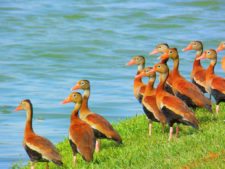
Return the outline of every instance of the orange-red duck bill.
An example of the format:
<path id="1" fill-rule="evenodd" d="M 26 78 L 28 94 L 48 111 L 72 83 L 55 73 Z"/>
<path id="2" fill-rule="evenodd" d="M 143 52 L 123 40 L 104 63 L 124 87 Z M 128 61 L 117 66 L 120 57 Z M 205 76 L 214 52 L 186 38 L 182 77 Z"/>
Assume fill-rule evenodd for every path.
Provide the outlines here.
<path id="1" fill-rule="evenodd" d="M 197 60 L 201 60 L 206 59 L 206 52 L 205 52 L 200 56 L 195 59 Z"/>
<path id="2" fill-rule="evenodd" d="M 133 59 L 132 59 L 125 65 L 130 66 L 136 64 L 135 60 Z"/>
<path id="3" fill-rule="evenodd" d="M 165 60 L 169 58 L 169 55 L 166 51 L 165 53 L 157 58 L 157 59 L 161 60 Z"/>
<path id="4" fill-rule="evenodd" d="M 143 72 L 145 71 L 142 72 L 135 76 L 135 78 L 141 78 L 145 76 L 146 74 Z"/>
<path id="5" fill-rule="evenodd" d="M 154 49 L 153 51 L 149 53 L 149 55 L 153 55 L 159 53 L 158 49 Z"/>
<path id="6" fill-rule="evenodd" d="M 65 104 L 66 104 L 71 102 L 70 98 L 67 98 L 60 103 Z"/>
<path id="7" fill-rule="evenodd" d="M 219 52 L 223 50 L 223 46 L 221 44 L 216 50 L 216 52 Z"/>
<path id="8" fill-rule="evenodd" d="M 192 50 L 192 45 L 190 43 L 187 47 L 182 49 L 183 53 L 185 51 Z"/>
<path id="9" fill-rule="evenodd" d="M 156 72 L 155 66 L 149 71 L 152 73 Z"/>
<path id="10" fill-rule="evenodd" d="M 77 84 L 70 90 L 76 90 L 80 89 L 80 85 L 78 84 Z"/>
<path id="11" fill-rule="evenodd" d="M 14 111 L 18 111 L 23 110 L 23 108 L 20 104 Z"/>

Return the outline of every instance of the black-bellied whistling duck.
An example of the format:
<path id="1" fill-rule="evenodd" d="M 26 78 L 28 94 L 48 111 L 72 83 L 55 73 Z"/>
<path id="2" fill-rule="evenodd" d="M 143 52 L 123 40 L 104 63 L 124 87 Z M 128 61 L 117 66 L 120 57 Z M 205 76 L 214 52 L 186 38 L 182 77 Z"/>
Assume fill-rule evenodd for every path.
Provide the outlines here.
<path id="1" fill-rule="evenodd" d="M 146 85 L 142 82 L 142 78 L 140 77 L 136 77 L 138 78 L 134 78 L 133 87 L 134 96 L 135 96 L 137 100 L 141 103 L 142 98 L 144 93 L 145 87 Z M 138 66 L 137 75 L 144 69 L 145 65 L 145 57 L 140 55 L 136 55 L 138 56 L 134 56 L 127 64 L 127 66 L 137 65 Z"/>
<path id="2" fill-rule="evenodd" d="M 155 119 L 153 114 L 150 110 L 149 108 L 146 108 L 142 101 L 143 96 L 145 92 L 146 86 L 142 81 L 142 77 L 141 76 L 137 76 L 144 70 L 145 64 L 145 58 L 143 56 L 137 55 L 138 56 L 134 56 L 127 64 L 127 66 L 136 65 L 138 65 L 138 68 L 137 73 L 134 79 L 133 89 L 134 95 L 139 102 L 142 103 L 143 110 L 149 120 L 149 136 L 151 136 L 152 130 L 152 119 L 153 121 L 157 120 Z"/>
<path id="3" fill-rule="evenodd" d="M 207 92 L 208 92 L 215 98 L 216 102 L 216 112 L 218 115 L 219 109 L 219 103 L 225 101 L 225 79 L 216 75 L 214 72 L 214 68 L 217 62 L 217 53 L 214 49 L 210 49 L 205 51 L 204 51 L 202 55 L 197 58 L 198 59 L 206 59 L 204 58 L 210 59 L 210 64 L 206 71 L 206 88 Z"/>
<path id="4" fill-rule="evenodd" d="M 217 49 L 215 50 L 218 52 L 223 51 L 221 50 L 225 50 L 225 41 L 222 41 L 219 45 Z M 221 66 L 224 71 L 225 71 L 225 56 L 224 56 L 221 61 Z"/>
<path id="5" fill-rule="evenodd" d="M 164 54 L 160 57 L 164 59 L 166 58 L 170 58 L 172 59 L 174 63 L 173 70 L 171 71 L 172 81 L 172 86 L 174 94 L 181 99 L 190 107 L 194 108 L 199 107 L 203 107 L 207 109 L 212 113 L 211 102 L 208 98 L 207 99 L 204 95 L 199 89 L 197 86 L 192 83 L 188 81 L 181 75 L 180 74 L 178 69 L 179 67 L 179 57 L 178 52 L 176 48 L 169 48 L 167 52 L 164 53 Z"/>
<path id="6" fill-rule="evenodd" d="M 156 76 L 155 72 L 151 72 L 152 67 L 146 67 L 145 69 L 140 72 L 137 76 L 142 77 L 147 76 L 145 77 L 149 77 L 149 80 L 147 85 L 146 86 L 142 101 L 144 111 L 149 120 L 149 134 L 151 137 L 152 129 L 152 121 L 159 122 L 162 124 L 162 128 L 164 132 L 164 127 L 166 123 L 166 118 L 164 114 L 158 109 L 156 102 L 156 91 L 154 88 L 154 84 Z"/>
<path id="7" fill-rule="evenodd" d="M 162 53 L 166 52 L 169 48 L 169 45 L 166 43 L 161 43 L 157 45 L 156 46 L 154 50 L 153 48 L 153 51 L 149 53 L 149 55 L 153 55 L 155 54 Z M 172 77 L 169 71 L 169 75 L 166 82 L 165 89 L 166 91 L 172 94 L 174 94 L 172 88 Z M 161 59 L 160 57 L 158 58 L 162 60 L 159 62 L 161 63 L 167 63 L 167 62 L 169 58 Z"/>
<path id="8" fill-rule="evenodd" d="M 60 154 L 58 152 L 56 148 L 49 140 L 34 133 L 32 123 L 33 114 L 33 110 L 32 103 L 29 101 L 31 100 L 25 99 L 27 100 L 23 100 L 15 110 L 15 111 L 24 110 L 26 111 L 26 122 L 24 134 L 24 138 L 23 145 L 32 163 L 31 165 L 31 169 L 33 169 L 35 168 L 34 164 L 37 162 L 46 162 L 46 169 L 48 169 L 48 162 L 51 161 L 56 164 L 60 166 L 62 166 L 63 165 Z"/>
<path id="9" fill-rule="evenodd" d="M 88 106 L 88 102 L 90 94 L 90 82 L 87 80 L 81 80 L 77 82 L 77 84 L 71 89 L 74 90 L 80 89 L 84 90 L 82 105 L 80 111 L 80 118 L 91 126 L 94 130 L 95 135 L 97 139 L 96 144 L 96 149 L 95 147 L 96 152 L 99 152 L 100 148 L 100 140 L 98 139 L 104 138 L 111 139 L 117 142 L 118 143 L 122 143 L 122 139 L 118 132 L 114 130 L 114 129 L 112 126 L 105 118 L 98 114 L 94 113 L 90 110 Z"/>
<path id="10" fill-rule="evenodd" d="M 193 66 L 191 74 L 191 79 L 194 84 L 204 93 L 206 93 L 205 87 L 206 87 L 205 81 L 206 71 L 202 66 L 199 59 L 198 61 L 196 58 L 203 54 L 203 43 L 200 41 L 192 41 L 187 47 L 182 50 L 183 51 L 195 50 L 196 52 L 196 56 L 194 62 L 193 61 Z"/>
<path id="11" fill-rule="evenodd" d="M 95 144 L 96 140 L 95 138 L 93 129 L 87 123 L 83 121 L 79 118 L 78 113 L 81 107 L 82 103 L 82 96 L 80 93 L 76 92 L 72 92 L 62 103 L 62 104 L 66 104 L 72 102 L 76 104 L 71 114 L 70 120 L 69 135 L 69 139 L 70 145 L 72 149 L 73 155 L 73 163 L 75 166 L 76 162 L 76 154 L 79 153 L 81 154 L 83 159 L 88 162 L 92 161 L 93 159 L 93 155 L 95 148 Z"/>
<path id="12" fill-rule="evenodd" d="M 172 138 L 173 132 L 173 124 L 176 123 L 181 123 L 187 125 L 189 125 L 195 128 L 198 128 L 198 122 L 194 114 L 187 106 L 184 102 L 175 96 L 172 95 L 164 90 L 164 89 L 167 77 L 168 79 L 169 70 L 167 65 L 162 63 L 157 63 L 159 64 L 154 65 L 152 71 L 157 72 L 160 74 L 160 82 L 157 87 L 156 90 L 156 102 L 158 107 L 166 117 L 168 123 L 170 127 L 169 138 L 169 142 Z M 178 128 L 177 126 L 176 134 L 178 137 Z"/>
<path id="13" fill-rule="evenodd" d="M 151 55 L 155 55 L 153 54 L 163 53 L 167 51 L 168 48 L 169 50 L 169 45 L 166 43 L 161 43 L 157 45 L 156 45 L 155 49 L 151 50 L 153 51 L 148 54 Z"/>

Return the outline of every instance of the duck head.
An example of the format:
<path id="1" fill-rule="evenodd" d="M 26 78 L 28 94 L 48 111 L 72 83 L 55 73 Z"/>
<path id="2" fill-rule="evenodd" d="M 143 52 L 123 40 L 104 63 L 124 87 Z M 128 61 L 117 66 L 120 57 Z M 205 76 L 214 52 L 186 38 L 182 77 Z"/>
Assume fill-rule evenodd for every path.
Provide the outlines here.
<path id="1" fill-rule="evenodd" d="M 16 111 L 24 110 L 28 110 L 28 109 L 32 108 L 32 105 L 30 100 L 28 99 L 26 99 L 20 102 L 20 103 L 15 110 Z"/>
<path id="2" fill-rule="evenodd" d="M 208 59 L 212 60 L 216 60 L 217 58 L 217 52 L 213 49 L 207 49 L 209 50 L 205 50 L 202 55 L 197 58 L 197 60 Z"/>
<path id="3" fill-rule="evenodd" d="M 170 72 L 169 71 L 169 69 L 167 65 L 168 64 L 161 63 L 157 63 L 157 65 L 156 63 L 151 71 L 153 72 L 157 72 L 161 74 L 166 73 Z"/>
<path id="4" fill-rule="evenodd" d="M 89 90 L 90 88 L 90 82 L 87 80 L 79 80 L 76 84 L 71 90 L 76 90 L 80 89 L 85 90 Z"/>
<path id="5" fill-rule="evenodd" d="M 158 44 L 155 48 L 156 49 L 152 49 L 154 50 L 148 54 L 150 55 L 157 54 L 158 53 L 162 53 L 166 52 L 167 49 L 169 49 L 169 45 L 166 43 L 162 43 Z"/>
<path id="6" fill-rule="evenodd" d="M 158 58 L 162 60 L 167 60 L 169 58 L 173 59 L 173 60 L 178 58 L 178 52 L 176 48 L 170 48 L 166 50 L 163 55 L 162 55 Z"/>
<path id="7" fill-rule="evenodd" d="M 223 51 L 221 50 L 225 50 L 225 41 L 222 41 L 219 45 L 217 49 L 215 50 L 218 52 Z"/>
<path id="8" fill-rule="evenodd" d="M 138 56 L 134 56 L 127 64 L 127 66 L 138 65 L 144 65 L 145 63 L 145 57 L 140 55 L 136 55 Z"/>
<path id="9" fill-rule="evenodd" d="M 153 67 L 145 67 L 147 68 L 143 68 L 145 69 L 141 71 L 140 74 L 136 75 L 136 78 L 143 77 L 149 77 L 150 79 L 154 79 L 156 77 L 156 73 L 152 71 Z"/>
<path id="10" fill-rule="evenodd" d="M 194 50 L 198 51 L 203 50 L 203 43 L 200 41 L 192 41 L 192 43 L 191 41 L 187 47 L 182 49 L 183 53 L 185 51 Z"/>
<path id="11" fill-rule="evenodd" d="M 76 103 L 80 103 L 81 105 L 82 99 L 82 95 L 78 92 L 73 92 L 70 94 L 69 95 L 66 99 L 62 101 L 62 104 L 66 104 L 71 102 Z"/>

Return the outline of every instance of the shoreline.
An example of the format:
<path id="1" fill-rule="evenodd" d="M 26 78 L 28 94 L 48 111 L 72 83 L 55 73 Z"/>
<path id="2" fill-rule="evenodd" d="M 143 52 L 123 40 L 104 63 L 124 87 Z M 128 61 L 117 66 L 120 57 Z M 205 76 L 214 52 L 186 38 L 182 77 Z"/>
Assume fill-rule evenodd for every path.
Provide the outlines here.
<path id="1" fill-rule="evenodd" d="M 225 109 L 225 104 L 221 104 L 220 114 L 217 116 L 208 112 L 203 109 L 197 109 L 196 114 L 200 122 L 200 129 L 196 130 L 188 126 L 180 125 L 181 130 L 179 138 L 175 138 L 170 142 L 168 142 L 168 125 L 166 128 L 164 133 L 162 133 L 160 123 L 153 123 L 153 132 L 151 137 L 148 136 L 148 121 L 144 115 L 139 115 L 120 121 L 113 125 L 119 132 L 123 139 L 123 145 L 118 145 L 112 141 L 108 140 L 104 140 L 101 142 L 102 148 L 99 153 L 94 153 L 94 160 L 90 163 L 86 163 L 79 154 L 76 168 L 93 168 L 97 169 L 108 168 L 164 168 L 206 168 L 204 167 L 212 168 L 224 166 L 225 153 L 224 153 L 225 142 L 225 138 L 221 137 L 224 132 L 224 124 L 225 114 L 223 113 Z M 60 152 L 63 158 L 64 165 L 63 167 L 59 167 L 50 162 L 50 168 L 62 168 L 69 169 L 72 165 L 72 152 L 67 138 L 57 144 L 56 145 Z M 40 169 L 44 167 L 45 163 L 36 164 L 36 169 Z M 29 168 L 29 164 L 24 166 L 18 166 L 25 169 Z"/>

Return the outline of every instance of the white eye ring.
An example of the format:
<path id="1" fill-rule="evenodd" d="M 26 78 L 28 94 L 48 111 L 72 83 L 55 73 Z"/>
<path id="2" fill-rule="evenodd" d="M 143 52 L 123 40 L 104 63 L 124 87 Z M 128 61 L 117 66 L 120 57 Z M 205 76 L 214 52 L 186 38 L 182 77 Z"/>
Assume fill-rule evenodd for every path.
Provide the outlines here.
<path id="1" fill-rule="evenodd" d="M 81 85 L 83 86 L 85 84 L 82 80 Z"/>

